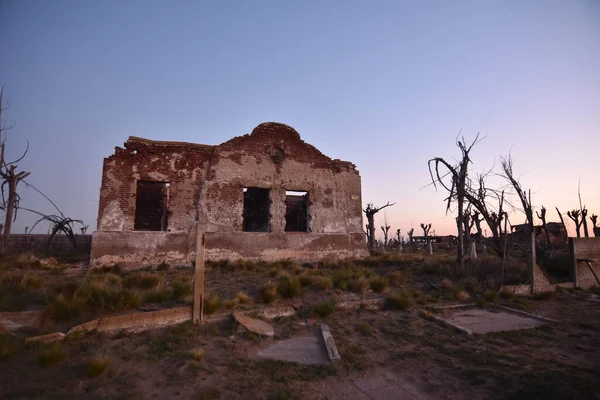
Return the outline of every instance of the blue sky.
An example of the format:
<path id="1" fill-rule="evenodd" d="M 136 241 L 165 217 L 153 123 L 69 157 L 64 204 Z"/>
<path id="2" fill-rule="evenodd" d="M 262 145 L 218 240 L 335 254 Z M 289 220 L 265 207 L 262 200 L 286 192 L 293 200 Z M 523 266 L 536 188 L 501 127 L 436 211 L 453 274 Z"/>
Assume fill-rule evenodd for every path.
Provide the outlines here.
<path id="1" fill-rule="evenodd" d="M 0 2 L 0 82 L 12 104 L 5 117 L 16 123 L 8 137 L 9 155 L 15 155 L 29 139 L 31 150 L 19 167 L 32 173 L 28 181 L 49 195 L 69 217 L 81 218 L 94 230 L 96 222 L 102 160 L 131 135 L 160 139 L 216 144 L 249 132 L 262 121 L 279 121 L 295 127 L 303 138 L 331 157 L 353 161 L 361 172 L 364 203 L 397 202 L 384 213 L 393 230 L 417 228 L 421 222 L 430 222 L 438 234 L 455 232 L 453 216 L 445 216 L 444 195 L 429 187 L 427 160 L 437 155 L 451 159 L 459 154 L 454 142 L 460 129 L 468 140 L 480 132 L 488 137 L 473 149 L 474 172 L 493 166 L 499 156 L 512 152 L 523 185 L 532 189 L 533 205 L 549 207 L 550 220 L 557 220 L 554 205 L 564 212 L 577 206 L 577 184 L 581 181 L 582 197 L 591 212 L 600 213 L 600 2 L 596 0 L 458 1 L 194 1 L 28 1 L 4 0 Z M 21 188 L 23 206 L 52 213 L 52 206 L 35 192 Z M 12 232 L 22 232 L 35 218 L 22 211 Z M 517 224 L 523 219 L 517 213 L 510 218 Z"/>

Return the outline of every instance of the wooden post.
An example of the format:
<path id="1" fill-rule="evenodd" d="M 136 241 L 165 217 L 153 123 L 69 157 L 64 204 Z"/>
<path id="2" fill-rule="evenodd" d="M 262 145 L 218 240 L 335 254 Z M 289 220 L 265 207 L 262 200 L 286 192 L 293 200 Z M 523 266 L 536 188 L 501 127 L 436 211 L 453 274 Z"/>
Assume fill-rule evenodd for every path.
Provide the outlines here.
<path id="1" fill-rule="evenodd" d="M 205 258 L 204 249 L 204 232 L 201 228 L 200 222 L 198 222 L 196 227 L 197 231 L 196 249 L 195 268 L 194 289 L 193 296 L 192 319 L 193 324 L 203 323 L 204 286 Z"/>

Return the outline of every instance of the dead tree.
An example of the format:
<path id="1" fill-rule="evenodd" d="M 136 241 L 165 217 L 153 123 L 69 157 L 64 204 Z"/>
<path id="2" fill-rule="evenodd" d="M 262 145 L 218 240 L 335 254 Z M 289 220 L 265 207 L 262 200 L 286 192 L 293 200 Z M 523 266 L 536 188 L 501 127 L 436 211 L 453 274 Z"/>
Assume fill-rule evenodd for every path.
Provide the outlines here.
<path id="1" fill-rule="evenodd" d="M 470 162 L 470 152 L 473 147 L 479 140 L 479 133 L 473 142 L 467 146 L 463 136 L 462 141 L 457 140 L 456 144 L 459 148 L 462 156 L 458 164 L 452 165 L 444 159 L 440 157 L 433 158 L 428 161 L 428 166 L 432 182 L 437 191 L 438 184 L 449 193 L 446 199 L 446 213 L 449 213 L 453 202 L 457 203 L 457 221 L 458 235 L 457 260 L 460 265 L 461 271 L 464 271 L 464 237 L 463 226 L 464 212 L 468 174 L 468 166 Z M 449 176 L 449 182 L 444 181 L 446 176 Z"/>
<path id="2" fill-rule="evenodd" d="M 582 222 L 580 219 L 581 213 L 580 215 L 580 210 L 573 210 L 567 212 L 568 217 L 575 223 L 576 229 L 576 234 L 579 239 L 581 237 L 580 233 L 580 229 L 582 224 Z"/>
<path id="3" fill-rule="evenodd" d="M 414 232 L 414 228 L 411 228 L 407 233 L 409 237 L 409 242 L 411 245 L 411 247 L 414 254 L 415 251 L 415 247 L 413 237 Z"/>
<path id="4" fill-rule="evenodd" d="M 366 215 L 368 223 L 367 227 L 368 235 L 368 245 L 369 249 L 374 249 L 375 237 L 375 232 L 374 215 L 381 210 L 387 207 L 395 205 L 395 203 L 390 204 L 389 201 L 386 205 L 379 207 L 373 206 L 373 203 L 368 203 L 367 207 L 363 211 Z"/>
<path id="5" fill-rule="evenodd" d="M 397 228 L 396 233 L 398 244 L 398 251 L 399 253 L 402 252 L 402 245 L 401 234 L 401 230 Z"/>
<path id="6" fill-rule="evenodd" d="M 387 250 L 388 242 L 388 234 L 390 228 L 391 228 L 386 222 L 384 226 L 381 226 L 381 229 L 384 234 L 384 250 Z"/>
<path id="7" fill-rule="evenodd" d="M 548 249 L 550 252 L 552 249 L 552 245 L 550 235 L 550 233 L 547 226 L 546 215 L 546 210 L 544 206 L 542 206 L 541 209 L 541 214 L 536 211 L 536 214 L 538 218 L 542 221 L 542 227 L 545 233 L 545 236 Z"/>
<path id="8" fill-rule="evenodd" d="M 594 214 L 592 214 L 590 218 L 591 222 L 592 220 L 594 236 L 596 237 L 600 237 L 600 227 L 597 226 L 597 222 L 598 216 Z"/>
<path id="9" fill-rule="evenodd" d="M 589 235 L 587 224 L 587 215 L 588 211 L 586 207 L 582 205 L 580 187 L 580 183 L 579 181 L 578 190 L 578 195 L 581 214 L 581 218 L 582 224 L 584 228 L 584 234 L 587 239 Z"/>
<path id="10" fill-rule="evenodd" d="M 16 221 L 18 206 L 20 198 L 17 192 L 17 185 L 26 178 L 31 173 L 23 171 L 17 172 L 17 163 L 23 159 L 27 153 L 29 148 L 29 143 L 21 156 L 14 161 L 8 163 L 5 157 L 5 148 L 6 132 L 13 126 L 7 126 L 5 120 L 2 116 L 3 112 L 9 108 L 10 104 L 3 99 L 4 86 L 0 91 L 0 177 L 2 181 L 0 188 L 2 198 L 0 207 L 5 213 L 5 220 L 3 225 L 2 242 L 0 245 L 0 251 L 4 252 L 7 250 L 10 237 L 12 222 Z"/>
<path id="11" fill-rule="evenodd" d="M 555 207 L 561 221 L 563 231 L 565 235 L 565 239 L 564 244 L 567 244 L 568 242 L 568 232 L 562 215 L 558 208 L 559 207 Z"/>
<path id="12" fill-rule="evenodd" d="M 510 156 L 506 158 L 501 158 L 501 164 L 504 178 L 507 179 L 510 185 L 514 190 L 520 201 L 524 213 L 526 217 L 526 224 L 529 229 L 529 233 L 534 233 L 533 212 L 531 202 L 531 190 L 527 191 L 523 189 L 521 185 L 518 181 L 513 172 L 513 160 Z"/>

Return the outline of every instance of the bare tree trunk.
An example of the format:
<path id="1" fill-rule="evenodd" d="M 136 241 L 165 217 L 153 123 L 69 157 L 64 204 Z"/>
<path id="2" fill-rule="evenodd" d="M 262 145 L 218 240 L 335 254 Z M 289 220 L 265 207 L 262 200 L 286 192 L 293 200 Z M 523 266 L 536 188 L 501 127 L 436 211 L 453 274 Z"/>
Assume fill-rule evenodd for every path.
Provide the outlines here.
<path id="1" fill-rule="evenodd" d="M 5 215 L 5 219 L 3 235 L 2 246 L 2 252 L 6 252 L 8 248 L 10 237 L 11 227 L 13 219 L 15 203 L 16 199 L 16 191 L 17 181 L 14 177 L 14 171 L 15 167 L 11 165 L 9 173 L 13 179 L 10 179 L 8 183 L 9 185 L 9 190 L 8 201 L 6 206 Z"/>
<path id="2" fill-rule="evenodd" d="M 565 244 L 569 243 L 568 242 L 568 234 L 564 220 L 562 215 L 557 207 L 555 207 L 561 221 L 562 227 L 565 234 Z"/>

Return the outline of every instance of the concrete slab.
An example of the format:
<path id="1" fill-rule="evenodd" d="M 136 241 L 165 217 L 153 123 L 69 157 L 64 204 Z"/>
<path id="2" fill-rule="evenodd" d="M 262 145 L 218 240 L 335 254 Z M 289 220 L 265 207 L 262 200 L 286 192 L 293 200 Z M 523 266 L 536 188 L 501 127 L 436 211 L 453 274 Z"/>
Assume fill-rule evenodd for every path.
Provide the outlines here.
<path id="1" fill-rule="evenodd" d="M 279 341 L 268 347 L 259 351 L 257 355 L 259 357 L 298 363 L 303 364 L 326 364 L 330 362 L 326 349 L 319 334 L 315 333 L 309 334 L 290 339 L 283 340 Z"/>
<path id="2" fill-rule="evenodd" d="M 233 315 L 235 321 L 244 326 L 247 330 L 256 334 L 265 336 L 270 337 L 274 337 L 274 328 L 269 324 L 261 320 L 255 319 L 238 312 L 234 312 Z"/>
<path id="3" fill-rule="evenodd" d="M 513 313 L 478 309 L 470 309 L 456 312 L 448 316 L 441 318 L 445 321 L 453 325 L 458 325 L 467 329 L 474 333 L 483 333 L 534 328 L 546 324 L 546 322 L 523 315 L 518 315 Z"/>

